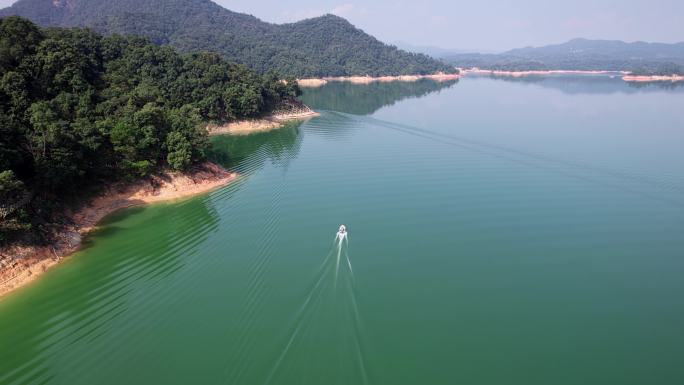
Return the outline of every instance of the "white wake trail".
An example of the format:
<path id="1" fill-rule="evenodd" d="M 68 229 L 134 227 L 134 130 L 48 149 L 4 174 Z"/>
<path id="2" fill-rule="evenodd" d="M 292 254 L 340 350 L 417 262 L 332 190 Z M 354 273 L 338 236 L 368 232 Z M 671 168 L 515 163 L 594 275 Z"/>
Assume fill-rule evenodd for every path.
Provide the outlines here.
<path id="1" fill-rule="evenodd" d="M 335 287 L 337 286 L 337 282 L 339 270 L 340 261 L 342 245 L 343 239 L 340 239 L 338 245 L 337 251 L 337 255 L 335 271 Z"/>

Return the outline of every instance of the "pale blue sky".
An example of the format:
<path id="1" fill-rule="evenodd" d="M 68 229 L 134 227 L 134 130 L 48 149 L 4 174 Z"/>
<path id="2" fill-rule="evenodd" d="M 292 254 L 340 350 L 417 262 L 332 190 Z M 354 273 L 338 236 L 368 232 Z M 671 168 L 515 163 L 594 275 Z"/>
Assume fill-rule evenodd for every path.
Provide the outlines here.
<path id="1" fill-rule="evenodd" d="M 431 0 L 412 1 L 396 0 L 301 0 L 281 1 L 247 0 L 214 0 L 228 9 L 252 14 L 266 21 L 279 23 L 294 21 L 327 13 L 334 13 L 344 17 L 360 28 L 386 42 L 403 41 L 416 45 L 432 45 L 449 48 L 495 51 L 531 45 L 540 45 L 562 42 L 575 37 L 672 42 L 684 41 L 684 0 L 565 0 L 561 2 L 545 0 L 473 0 L 465 1 Z M 0 6 L 8 6 L 14 0 L 0 0 Z"/>

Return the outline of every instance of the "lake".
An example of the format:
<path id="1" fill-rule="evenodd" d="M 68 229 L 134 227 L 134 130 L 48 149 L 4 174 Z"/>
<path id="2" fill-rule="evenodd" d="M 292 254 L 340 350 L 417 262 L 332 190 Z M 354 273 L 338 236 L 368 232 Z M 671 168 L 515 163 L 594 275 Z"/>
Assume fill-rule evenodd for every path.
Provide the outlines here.
<path id="1" fill-rule="evenodd" d="M 684 87 L 650 85 L 637 87 L 606 76 L 558 76 L 543 78 L 505 79 L 470 77 L 454 82 L 377 83 L 368 86 L 337 83 L 306 91 L 303 100 L 321 112 L 321 116 L 271 132 L 239 137 L 214 137 L 211 158 L 242 175 L 238 181 L 208 195 L 178 202 L 125 210 L 109 217 L 100 230 L 88 237 L 84 249 L 37 281 L 0 301 L 0 384 L 522 384 L 676 384 L 684 381 Z M 349 242 L 338 245 L 333 239 L 340 223 L 348 226 Z"/>

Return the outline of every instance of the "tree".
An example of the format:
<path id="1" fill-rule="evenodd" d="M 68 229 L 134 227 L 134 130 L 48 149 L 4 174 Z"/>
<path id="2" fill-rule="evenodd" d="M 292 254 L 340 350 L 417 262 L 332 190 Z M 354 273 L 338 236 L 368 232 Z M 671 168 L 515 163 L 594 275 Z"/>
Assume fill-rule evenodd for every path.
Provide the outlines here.
<path id="1" fill-rule="evenodd" d="M 28 204 L 31 196 L 21 181 L 17 179 L 11 170 L 0 172 L 0 242 L 4 241 L 14 232 L 18 230 L 27 230 L 30 226 L 25 214 L 24 206 Z"/>
<path id="2" fill-rule="evenodd" d="M 0 221 L 7 219 L 10 216 L 18 209 L 27 203 L 29 198 L 29 194 L 24 185 L 20 180 L 19 181 L 11 170 L 6 170 L 0 173 Z"/>
<path id="3" fill-rule="evenodd" d="M 175 131 L 168 134 L 166 139 L 167 155 L 167 161 L 170 167 L 174 170 L 181 171 L 186 169 L 191 164 L 192 158 L 192 150 L 191 145 L 187 138 L 183 134 L 182 132 Z"/>
<path id="4" fill-rule="evenodd" d="M 4 73 L 15 68 L 29 56 L 34 53 L 39 43 L 44 37 L 40 29 L 28 20 L 18 17 L 7 17 L 0 20 L 0 73 Z"/>

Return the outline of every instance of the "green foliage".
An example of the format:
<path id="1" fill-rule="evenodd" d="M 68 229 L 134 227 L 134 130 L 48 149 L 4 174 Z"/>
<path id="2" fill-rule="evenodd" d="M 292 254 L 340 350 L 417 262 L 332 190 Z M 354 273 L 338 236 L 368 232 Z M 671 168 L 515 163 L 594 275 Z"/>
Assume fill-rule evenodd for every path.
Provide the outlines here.
<path id="1" fill-rule="evenodd" d="M 205 158 L 206 150 L 209 146 L 208 138 L 198 126 L 200 118 L 196 111 L 188 106 L 183 107 L 183 108 L 172 110 L 168 117 L 169 127 L 170 131 L 166 138 L 165 145 L 167 153 L 167 162 L 172 169 L 180 171 L 187 169 L 192 163 Z"/>
<path id="2" fill-rule="evenodd" d="M 170 167 L 175 170 L 184 170 L 191 164 L 192 156 L 192 148 L 190 143 L 186 137 L 181 132 L 176 131 L 169 133 L 166 138 L 167 156 L 167 161 Z"/>
<path id="3" fill-rule="evenodd" d="M 0 15 L 21 15 L 48 26 L 87 26 L 106 34 L 137 35 L 149 37 L 156 44 L 171 46 L 185 52 L 193 52 L 201 50 L 216 52 L 226 59 L 244 64 L 260 73 L 273 69 L 283 74 L 300 77 L 342 76 L 355 75 L 394 75 L 434 73 L 439 71 L 454 72 L 454 68 L 425 55 L 406 52 L 385 44 L 352 25 L 343 18 L 331 14 L 294 23 L 278 25 L 264 22 L 252 16 L 229 11 L 210 0 L 106 0 L 70 1 L 69 6 L 59 7 L 45 4 L 45 0 L 19 0 L 12 7 L 0 11 Z"/>
<path id="4" fill-rule="evenodd" d="M 23 183 L 17 179 L 14 173 L 10 170 L 0 171 L 0 242 L 2 242 L 18 231 L 30 229 L 30 225 L 24 207 L 28 203 L 30 196 Z"/>
<path id="5" fill-rule="evenodd" d="M 0 218 L 5 218 L 12 214 L 12 211 L 18 207 L 25 198 L 28 193 L 23 183 L 17 179 L 12 170 L 6 170 L 1 172 L 0 173 Z"/>
<path id="6" fill-rule="evenodd" d="M 282 82 L 276 73 L 261 76 L 241 65 L 230 63 L 213 53 L 180 54 L 171 48 L 156 46 L 142 38 L 117 36 L 103 37 L 91 31 L 79 29 L 39 29 L 25 19 L 10 17 L 0 20 L 0 121 L 0 199 L 11 209 L 2 221 L 3 228 L 13 220 L 11 228 L 22 229 L 20 218 L 45 218 L 59 202 L 77 197 L 84 189 L 104 179 L 135 178 L 148 175 L 160 167 L 167 166 L 175 170 L 184 170 L 203 159 L 209 144 L 206 130 L 201 123 L 258 116 L 269 112 L 282 101 L 300 93 L 295 81 Z M 15 196 L 32 199 L 14 207 Z"/>
<path id="7" fill-rule="evenodd" d="M 17 66 L 23 62 L 26 57 L 32 55 L 35 51 L 39 42 L 43 39 L 42 32 L 34 25 L 30 23 L 26 23 L 23 19 L 15 17 L 7 17 L 3 23 L 3 33 L 0 37 L 0 73 L 4 73 Z"/>

